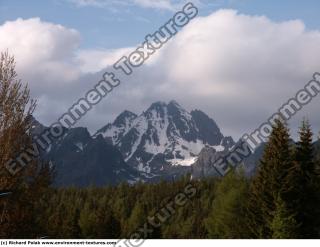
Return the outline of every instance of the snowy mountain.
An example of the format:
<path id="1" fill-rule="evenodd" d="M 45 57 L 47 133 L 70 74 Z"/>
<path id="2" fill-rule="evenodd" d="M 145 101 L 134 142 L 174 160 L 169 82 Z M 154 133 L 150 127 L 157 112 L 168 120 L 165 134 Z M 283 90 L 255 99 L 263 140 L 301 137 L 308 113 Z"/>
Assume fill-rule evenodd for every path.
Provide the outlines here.
<path id="1" fill-rule="evenodd" d="M 225 137 L 221 132 L 215 121 L 200 110 L 187 111 L 175 101 L 170 101 L 169 103 L 159 102 L 154 103 L 145 111 L 138 115 L 129 111 L 124 111 L 112 122 L 97 131 L 94 135 L 90 134 L 86 128 L 81 127 L 66 129 L 63 136 L 54 140 L 47 150 L 41 152 L 42 159 L 49 161 L 56 167 L 57 174 L 56 179 L 56 186 L 84 186 L 93 185 L 102 186 L 108 184 L 115 184 L 125 181 L 133 184 L 138 181 L 149 182 L 154 182 L 164 179 L 169 180 L 191 172 L 202 174 L 208 164 L 202 164 L 206 159 L 202 157 L 206 152 L 201 150 L 210 150 L 219 154 L 226 152 L 235 144 L 231 137 Z M 33 134 L 38 134 L 49 129 L 33 118 Z M 198 162 L 199 153 L 200 157 Z"/>
<path id="2" fill-rule="evenodd" d="M 145 111 L 140 115 L 127 111 L 122 112 L 115 120 L 112 124 L 110 123 L 97 131 L 94 137 L 103 136 L 107 142 L 111 143 L 119 149 L 128 164 L 141 172 L 145 172 L 153 176 L 161 176 L 171 174 L 178 169 L 185 170 L 180 166 L 189 167 L 197 160 L 197 156 L 204 147 L 210 147 L 219 152 L 227 150 L 233 146 L 235 141 L 230 137 L 224 137 L 215 121 L 199 110 L 195 110 L 188 112 L 175 101 L 170 101 L 169 103 L 159 102 L 154 103 Z"/>

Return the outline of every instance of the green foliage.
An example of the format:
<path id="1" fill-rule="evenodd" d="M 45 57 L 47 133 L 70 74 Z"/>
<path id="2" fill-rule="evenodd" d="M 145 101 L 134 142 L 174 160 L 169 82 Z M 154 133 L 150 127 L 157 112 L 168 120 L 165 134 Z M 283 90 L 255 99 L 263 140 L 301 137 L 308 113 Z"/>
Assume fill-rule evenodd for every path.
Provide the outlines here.
<path id="1" fill-rule="evenodd" d="M 277 198 L 280 193 L 283 193 L 289 189 L 291 183 L 284 183 L 288 178 L 293 170 L 293 161 L 292 148 L 290 145 L 290 140 L 289 131 L 285 124 L 281 121 L 277 120 L 268 141 L 257 173 L 252 181 L 250 191 L 250 197 L 248 203 L 248 218 L 250 231 L 253 237 L 262 238 L 271 238 L 273 235 L 272 228 L 273 220 L 277 207 Z"/>
<path id="2" fill-rule="evenodd" d="M 277 239 L 289 239 L 296 238 L 297 234 L 298 223 L 297 222 L 294 214 L 290 214 L 290 212 L 286 206 L 284 201 L 278 196 L 277 200 L 276 201 L 276 208 L 273 219 L 271 225 L 272 234 L 272 238 Z"/>
<path id="3" fill-rule="evenodd" d="M 299 238 L 313 238 L 319 235 L 318 231 L 319 231 L 318 227 L 320 222 L 319 219 L 320 215 L 319 208 L 320 203 L 319 192 L 320 187 L 319 184 L 319 177 L 317 171 L 316 159 L 312 142 L 313 142 L 313 134 L 309 123 L 307 120 L 303 120 L 299 133 L 299 140 L 296 146 L 295 158 L 300 170 L 299 189 L 296 193 L 299 197 L 299 206 L 297 216 L 297 221 L 301 223 L 301 227 L 299 233 Z"/>
<path id="4" fill-rule="evenodd" d="M 245 213 L 246 204 L 248 196 L 248 181 L 244 176 L 242 172 L 239 174 L 232 170 L 225 178 L 221 180 L 217 186 L 215 198 L 213 201 L 212 210 L 207 220 L 206 219 L 206 224 L 210 238 L 246 238 L 248 237 L 245 220 L 246 220 Z"/>
<path id="5" fill-rule="evenodd" d="M 291 144 L 289 137 L 289 132 L 284 123 L 278 120 L 274 127 L 265 150 L 259 169 L 252 181 L 248 206 L 248 216 L 249 222 L 248 226 L 251 231 L 253 237 L 264 238 L 315 238 L 319 237 L 319 210 L 320 202 L 318 193 L 319 189 L 319 176 L 316 171 L 316 166 L 312 141 L 312 132 L 309 123 L 304 120 L 299 132 L 299 142 L 295 145 Z"/>

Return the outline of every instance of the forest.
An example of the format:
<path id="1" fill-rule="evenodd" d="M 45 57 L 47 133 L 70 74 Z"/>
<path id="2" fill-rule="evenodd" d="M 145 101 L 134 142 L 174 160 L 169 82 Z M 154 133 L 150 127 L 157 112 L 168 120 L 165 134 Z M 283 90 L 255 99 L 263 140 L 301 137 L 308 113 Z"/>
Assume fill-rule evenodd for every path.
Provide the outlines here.
<path id="1" fill-rule="evenodd" d="M 13 191 L 12 195 L 0 198 L 0 238 L 131 238 L 132 234 L 147 226 L 147 230 L 140 237 L 145 238 L 195 238 L 199 239 L 208 238 L 238 239 L 249 238 L 274 238 L 278 239 L 305 238 L 320 238 L 320 196 L 319 192 L 320 182 L 320 159 L 315 150 L 311 127 L 307 120 L 303 120 L 299 132 L 298 142 L 292 142 L 287 124 L 281 120 L 277 121 L 266 145 L 263 156 L 257 167 L 255 174 L 251 177 L 246 177 L 241 166 L 222 177 L 212 177 L 194 180 L 188 174 L 176 181 L 165 181 L 155 184 L 138 183 L 134 185 L 123 183 L 115 186 L 80 188 L 55 188 L 51 185 L 54 178 L 54 171 L 50 165 L 36 159 L 13 177 L 5 168 L 7 160 L 32 144 L 30 118 L 36 105 L 30 98 L 30 92 L 17 78 L 14 59 L 6 53 L 1 55 L 0 64 L 0 109 L 2 113 L 0 119 L 0 191 Z"/>

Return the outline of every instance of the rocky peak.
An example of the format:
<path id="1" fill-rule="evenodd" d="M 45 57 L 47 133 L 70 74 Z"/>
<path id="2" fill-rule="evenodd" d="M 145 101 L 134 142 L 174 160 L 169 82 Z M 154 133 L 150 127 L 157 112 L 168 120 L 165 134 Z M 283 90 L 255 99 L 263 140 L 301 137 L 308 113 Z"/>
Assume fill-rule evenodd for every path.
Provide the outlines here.
<path id="1" fill-rule="evenodd" d="M 113 125 L 114 125 L 118 127 L 124 127 L 129 125 L 137 116 L 136 114 L 127 110 L 125 110 L 117 117 L 113 123 Z"/>
<path id="2" fill-rule="evenodd" d="M 146 166 L 150 166 L 152 171 L 158 172 L 162 169 L 163 165 L 175 166 L 177 165 L 188 166 L 195 162 L 197 156 L 205 146 L 209 146 L 218 151 L 222 151 L 231 145 L 232 139 L 225 139 L 215 121 L 204 113 L 198 110 L 193 111 L 190 113 L 174 100 L 167 103 L 159 101 L 151 104 L 149 108 L 140 115 L 131 114 L 125 113 L 131 116 L 129 124 L 115 124 L 116 120 L 113 124 L 109 124 L 104 128 L 97 132 L 103 135 L 105 139 L 111 139 L 121 152 L 128 163 L 139 170 L 144 171 Z M 122 119 L 121 113 L 117 119 Z"/>

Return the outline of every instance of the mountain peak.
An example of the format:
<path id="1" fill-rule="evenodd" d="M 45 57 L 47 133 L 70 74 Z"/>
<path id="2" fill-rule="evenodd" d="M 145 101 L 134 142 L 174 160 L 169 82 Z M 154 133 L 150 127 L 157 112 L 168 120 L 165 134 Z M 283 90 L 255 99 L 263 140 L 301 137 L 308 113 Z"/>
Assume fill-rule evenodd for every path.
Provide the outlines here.
<path id="1" fill-rule="evenodd" d="M 134 113 L 130 111 L 126 110 L 119 114 L 112 124 L 110 123 L 106 125 L 97 131 L 94 136 L 96 137 L 100 134 L 106 139 L 108 143 L 117 144 L 124 134 L 129 130 L 133 122 L 138 116 Z"/>
<path id="2" fill-rule="evenodd" d="M 178 102 L 174 100 L 170 100 L 169 103 L 167 103 L 163 101 L 157 101 L 151 104 L 149 108 L 148 107 L 147 111 L 156 110 L 154 109 L 158 110 L 158 109 L 167 107 L 172 108 L 180 109 L 184 110 Z"/>
<path id="3" fill-rule="evenodd" d="M 148 109 L 146 110 L 149 111 L 155 109 L 164 108 L 162 107 L 167 107 L 167 106 L 166 102 L 162 101 L 159 101 L 152 103 Z"/>
<path id="4" fill-rule="evenodd" d="M 128 110 L 124 110 L 119 116 L 123 115 L 130 116 L 136 116 L 138 115 Z"/>
<path id="5" fill-rule="evenodd" d="M 127 125 L 128 122 L 130 122 L 138 116 L 134 113 L 130 111 L 126 110 L 124 111 L 119 115 L 118 116 L 113 123 L 114 125 L 119 126 L 123 126 Z"/>
<path id="6" fill-rule="evenodd" d="M 180 107 L 182 107 L 180 105 L 177 101 L 173 100 L 171 100 L 168 105 L 174 105 Z"/>

